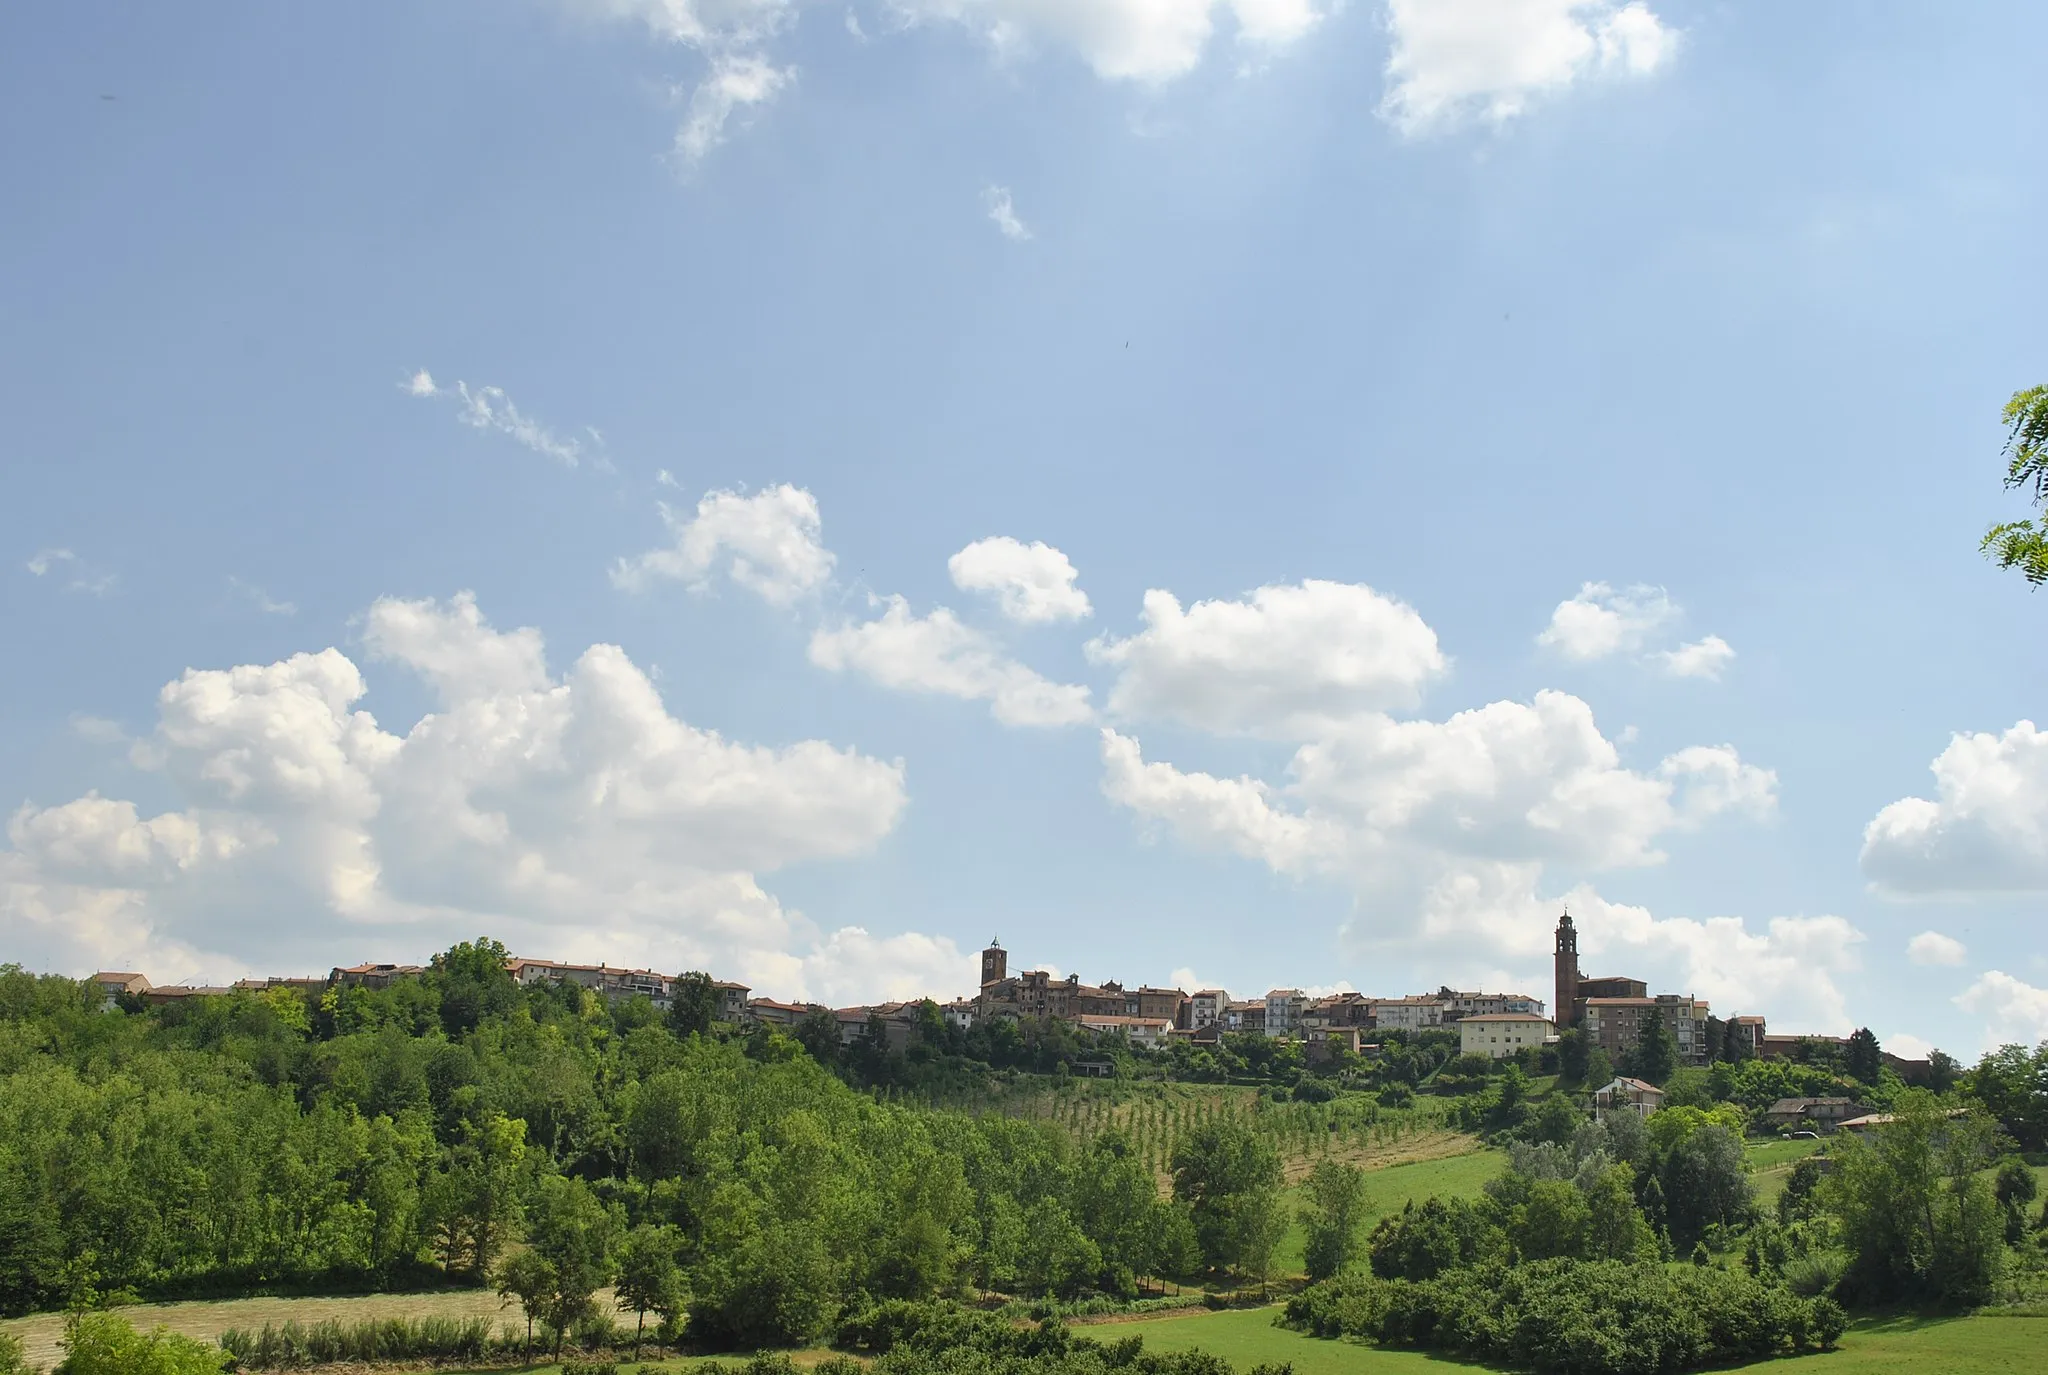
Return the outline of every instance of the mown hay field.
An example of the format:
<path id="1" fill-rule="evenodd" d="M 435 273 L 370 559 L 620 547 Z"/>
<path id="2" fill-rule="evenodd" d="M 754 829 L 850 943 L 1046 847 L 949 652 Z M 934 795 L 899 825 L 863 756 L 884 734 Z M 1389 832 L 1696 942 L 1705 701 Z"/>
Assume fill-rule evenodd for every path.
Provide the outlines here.
<path id="1" fill-rule="evenodd" d="M 516 1304 L 507 1307 L 493 1291 L 478 1289 L 449 1289 L 426 1292 L 381 1294 L 341 1297 L 259 1297 L 228 1300 L 140 1304 L 120 1309 L 120 1314 L 142 1331 L 159 1325 L 200 1340 L 213 1341 L 230 1328 L 260 1329 L 265 1322 L 295 1321 L 303 1325 L 333 1319 L 347 1324 L 370 1319 L 446 1317 L 462 1319 L 485 1317 L 497 1324 L 522 1324 Z M 23 1343 L 30 1364 L 47 1370 L 60 1360 L 63 1314 L 46 1313 L 0 1323 L 0 1329 L 16 1335 Z"/>

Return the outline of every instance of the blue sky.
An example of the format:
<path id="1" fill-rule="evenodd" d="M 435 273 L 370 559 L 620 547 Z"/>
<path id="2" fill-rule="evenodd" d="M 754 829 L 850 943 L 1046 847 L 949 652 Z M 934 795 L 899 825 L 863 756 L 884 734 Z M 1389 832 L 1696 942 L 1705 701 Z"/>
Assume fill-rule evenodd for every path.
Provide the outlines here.
<path id="1" fill-rule="evenodd" d="M 2010 63 L 2048 40 L 2039 6 L 1723 5 L 1546 0 L 859 0 L 453 0 L 428 6 L 48 7 L 1 20 L 0 541 L 10 672 L 0 679 L 1 957 L 73 972 L 132 966 L 169 980 L 423 955 L 479 931 L 530 953 L 697 967 L 827 1001 L 967 991 L 980 942 L 1085 978 L 1412 992 L 1446 982 L 1547 988 L 1548 928 L 1569 899 L 1594 964 L 1802 1030 L 1868 1025 L 1902 1048 L 2048 1036 L 2048 745 L 2036 733 L 2048 608 L 1973 552 L 1984 525 L 2022 509 L 1998 490 L 1999 405 L 2048 374 L 2037 259 L 2048 99 Z"/>

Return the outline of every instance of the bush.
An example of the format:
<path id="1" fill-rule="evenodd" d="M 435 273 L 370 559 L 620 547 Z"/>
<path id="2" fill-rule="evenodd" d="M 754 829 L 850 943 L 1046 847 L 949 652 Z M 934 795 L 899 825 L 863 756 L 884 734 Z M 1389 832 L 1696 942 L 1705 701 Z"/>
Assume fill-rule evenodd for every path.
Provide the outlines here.
<path id="1" fill-rule="evenodd" d="M 332 1319 L 305 1326 L 291 1320 L 280 1325 L 267 1322 L 258 1332 L 231 1328 L 220 1335 L 219 1345 L 243 1369 L 274 1370 L 348 1362 L 362 1363 L 419 1359 L 436 1360 L 475 1360 L 487 1355 L 492 1345 L 490 1320 L 430 1317 L 422 1319 L 368 1319 L 346 1324 Z"/>
<path id="2" fill-rule="evenodd" d="M 1654 1265 L 1553 1260 L 1515 1266 L 1489 1265 L 1452 1269 L 1429 1281 L 1352 1278 L 1315 1285 L 1291 1298 L 1281 1321 L 1316 1336 L 1359 1336 L 1383 1345 L 1416 1347 L 1466 1359 L 1575 1375 L 1620 1375 L 1640 1371 L 1680 1371 L 1832 1348 L 1846 1319 L 1831 1299 L 1807 1299 L 1744 1274 L 1712 1269 L 1667 1270 Z"/>
<path id="3" fill-rule="evenodd" d="M 64 1338 L 65 1355 L 53 1375 L 219 1375 L 228 1360 L 228 1352 L 159 1327 L 147 1334 L 137 1332 L 129 1323 L 110 1312 L 86 1312 L 68 1318 Z"/>
<path id="4" fill-rule="evenodd" d="M 0 1375 L 29 1375 L 30 1368 L 27 1363 L 22 1345 L 18 1339 L 8 1333 L 0 1332 Z"/>
<path id="5" fill-rule="evenodd" d="M 617 1375 L 617 1362 L 610 1360 L 566 1360 L 561 1369 L 563 1375 Z"/>
<path id="6" fill-rule="evenodd" d="M 1842 1252 L 1818 1252 L 1788 1258 L 1781 1269 L 1784 1281 L 1791 1290 L 1802 1297 L 1815 1298 L 1831 1294 L 1847 1272 L 1849 1257 Z"/>

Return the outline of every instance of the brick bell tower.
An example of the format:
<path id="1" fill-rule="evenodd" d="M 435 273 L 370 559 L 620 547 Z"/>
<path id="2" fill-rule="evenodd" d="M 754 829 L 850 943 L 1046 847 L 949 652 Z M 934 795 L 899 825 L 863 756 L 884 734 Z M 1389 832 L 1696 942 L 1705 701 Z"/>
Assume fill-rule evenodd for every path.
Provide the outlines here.
<path id="1" fill-rule="evenodd" d="M 1555 979 L 1553 1021 L 1560 1032 L 1574 1024 L 1580 979 L 1577 934 L 1567 909 L 1563 912 L 1556 930 L 1554 965 Z"/>
<path id="2" fill-rule="evenodd" d="M 1007 971 L 1007 955 L 999 943 L 999 938 L 992 938 L 990 945 L 981 953 L 981 972 L 980 985 L 985 988 L 990 984 L 1005 979 Z"/>

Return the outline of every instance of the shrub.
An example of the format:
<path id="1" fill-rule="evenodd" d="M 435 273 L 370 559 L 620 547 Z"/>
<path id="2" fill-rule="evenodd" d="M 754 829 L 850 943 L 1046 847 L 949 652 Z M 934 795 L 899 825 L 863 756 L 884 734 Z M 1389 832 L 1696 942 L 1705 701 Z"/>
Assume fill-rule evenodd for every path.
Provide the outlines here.
<path id="1" fill-rule="evenodd" d="M 617 1362 L 610 1360 L 572 1360 L 564 1361 L 562 1368 L 562 1375 L 617 1375 Z"/>
<path id="2" fill-rule="evenodd" d="M 1842 1252 L 1817 1252 L 1788 1258 L 1781 1269 L 1787 1287 L 1802 1297 L 1813 1298 L 1831 1294 L 1842 1279 L 1848 1267 L 1849 1258 Z"/>
<path id="3" fill-rule="evenodd" d="M 492 1345 L 490 1321 L 484 1318 L 430 1317 L 413 1321 L 405 1318 L 371 1319 L 350 1323 L 328 1320 L 305 1326 L 291 1320 L 280 1325 L 266 1322 L 260 1330 L 230 1329 L 220 1335 L 219 1346 L 246 1370 L 275 1370 L 348 1362 L 362 1363 L 416 1359 L 441 1360 L 473 1360 L 485 1356 Z"/>
<path id="4" fill-rule="evenodd" d="M 10 1334 L 0 1331 L 0 1375 L 29 1375 L 30 1370 L 20 1341 Z"/>
<path id="5" fill-rule="evenodd" d="M 1581 1375 L 1620 1375 L 1640 1371 L 1679 1371 L 1830 1348 L 1846 1320 L 1832 1300 L 1805 1298 L 1742 1273 L 1709 1268 L 1668 1271 L 1656 1265 L 1550 1260 L 1509 1267 L 1497 1264 L 1450 1269 L 1427 1281 L 1350 1278 L 1313 1286 L 1290 1299 L 1281 1321 L 1318 1336 L 1357 1336 L 1385 1345 L 1421 1348 L 1476 1361 Z"/>
<path id="6" fill-rule="evenodd" d="M 219 1375 L 228 1360 L 228 1352 L 160 1327 L 146 1334 L 138 1332 L 126 1320 L 108 1312 L 75 1313 L 67 1322 L 63 1341 L 66 1354 L 52 1375 Z"/>

